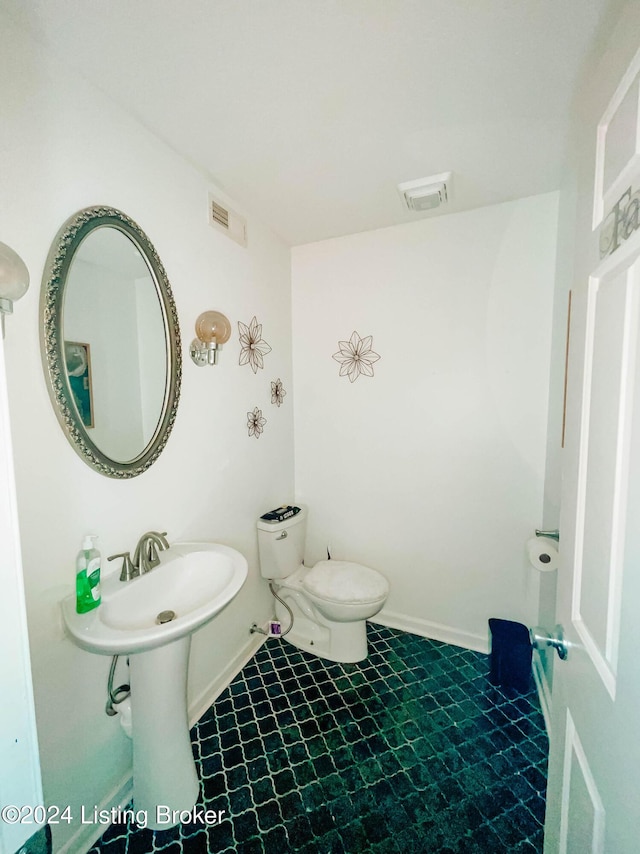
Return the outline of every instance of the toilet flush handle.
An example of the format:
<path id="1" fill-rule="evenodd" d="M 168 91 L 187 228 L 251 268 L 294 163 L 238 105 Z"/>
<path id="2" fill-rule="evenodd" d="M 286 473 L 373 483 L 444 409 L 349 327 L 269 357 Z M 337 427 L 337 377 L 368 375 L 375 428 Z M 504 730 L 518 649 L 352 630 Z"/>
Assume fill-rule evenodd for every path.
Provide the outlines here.
<path id="1" fill-rule="evenodd" d="M 281 540 L 287 538 L 288 534 L 287 535 L 287 531 L 282 531 L 276 538 L 276 540 Z"/>

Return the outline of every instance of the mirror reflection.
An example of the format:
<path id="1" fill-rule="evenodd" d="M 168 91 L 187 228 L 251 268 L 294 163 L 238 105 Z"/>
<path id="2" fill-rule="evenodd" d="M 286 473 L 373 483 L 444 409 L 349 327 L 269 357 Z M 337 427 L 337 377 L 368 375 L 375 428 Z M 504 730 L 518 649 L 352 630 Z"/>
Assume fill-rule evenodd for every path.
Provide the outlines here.
<path id="1" fill-rule="evenodd" d="M 167 368 L 164 321 L 153 277 L 137 246 L 123 232 L 102 226 L 89 233 L 74 255 L 67 278 L 63 308 L 63 330 L 66 371 L 76 409 L 92 440 L 101 451 L 115 461 L 126 462 L 137 458 L 153 438 L 162 412 L 167 378 Z"/>
<path id="2" fill-rule="evenodd" d="M 181 380 L 180 334 L 175 304 L 165 270 L 152 244 L 136 223 L 120 211 L 103 206 L 82 210 L 65 223 L 50 251 L 41 297 L 43 359 L 50 395 L 63 430 L 76 450 L 89 465 L 109 477 L 134 477 L 148 468 L 162 452 L 175 419 Z"/>

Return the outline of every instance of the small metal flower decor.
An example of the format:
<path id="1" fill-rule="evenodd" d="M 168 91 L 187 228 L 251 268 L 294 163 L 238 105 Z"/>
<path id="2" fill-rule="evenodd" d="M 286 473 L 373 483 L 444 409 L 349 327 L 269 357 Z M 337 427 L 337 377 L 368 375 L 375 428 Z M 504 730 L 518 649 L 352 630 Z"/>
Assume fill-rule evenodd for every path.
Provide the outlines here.
<path id="1" fill-rule="evenodd" d="M 286 395 L 286 391 L 284 390 L 282 382 L 280 378 L 276 380 L 271 382 L 271 403 L 279 407 L 281 406 Z"/>
<path id="2" fill-rule="evenodd" d="M 271 352 L 271 347 L 262 337 L 262 325 L 257 322 L 255 315 L 248 326 L 241 322 L 238 322 L 241 350 L 239 360 L 240 366 L 249 364 L 254 373 L 257 373 L 258 368 L 264 368 L 263 356 Z"/>
<path id="3" fill-rule="evenodd" d="M 263 432 L 264 426 L 268 421 L 263 417 L 261 409 L 260 411 L 256 406 L 252 412 L 247 412 L 247 424 L 249 437 L 254 436 L 257 440 Z"/>
<path id="4" fill-rule="evenodd" d="M 361 338 L 355 330 L 348 341 L 338 341 L 339 351 L 333 354 L 332 358 L 341 363 L 339 375 L 349 377 L 350 382 L 354 382 L 361 374 L 370 377 L 374 377 L 373 363 L 382 358 L 372 350 L 372 336 Z"/>

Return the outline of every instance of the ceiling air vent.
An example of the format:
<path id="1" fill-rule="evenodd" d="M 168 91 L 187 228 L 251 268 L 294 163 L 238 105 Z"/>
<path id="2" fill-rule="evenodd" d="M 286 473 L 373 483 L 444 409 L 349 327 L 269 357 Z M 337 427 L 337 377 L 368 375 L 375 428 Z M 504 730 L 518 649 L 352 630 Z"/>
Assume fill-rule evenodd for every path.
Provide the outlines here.
<path id="1" fill-rule="evenodd" d="M 243 247 L 247 247 L 247 224 L 246 219 L 226 206 L 209 194 L 208 201 L 208 216 L 210 225 L 224 232 L 232 239 Z"/>
<path id="2" fill-rule="evenodd" d="M 406 207 L 413 212 L 423 212 L 436 209 L 449 201 L 452 172 L 447 172 L 425 178 L 403 183 L 398 185 L 398 191 Z"/>

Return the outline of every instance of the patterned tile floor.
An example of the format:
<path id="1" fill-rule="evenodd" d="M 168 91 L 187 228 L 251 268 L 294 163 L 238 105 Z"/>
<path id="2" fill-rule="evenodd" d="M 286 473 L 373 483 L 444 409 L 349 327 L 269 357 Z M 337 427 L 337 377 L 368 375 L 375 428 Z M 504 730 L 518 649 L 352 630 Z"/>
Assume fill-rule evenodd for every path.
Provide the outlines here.
<path id="1" fill-rule="evenodd" d="M 500 854 L 541 854 L 548 744 L 535 690 L 525 696 L 488 684 L 489 659 L 484 655 L 379 626 L 369 625 L 369 659 L 357 665 L 333 664 L 303 653 L 283 641 L 269 640 L 192 730 L 192 741 L 202 788 L 199 805 L 226 812 L 220 824 L 205 826 L 201 819 L 157 833 L 128 824 L 112 825 L 89 854 L 207 854 L 271 854 L 297 851 L 306 854 Z"/>

